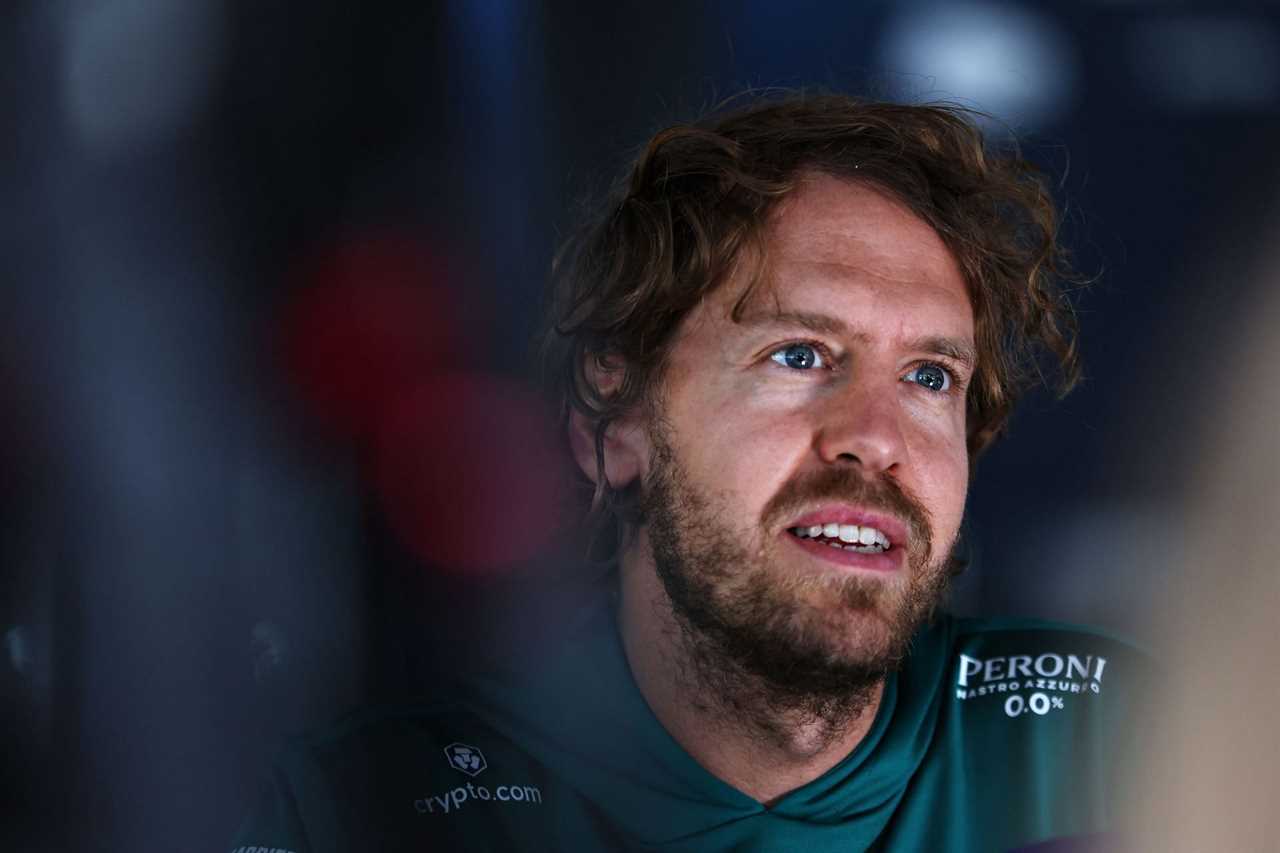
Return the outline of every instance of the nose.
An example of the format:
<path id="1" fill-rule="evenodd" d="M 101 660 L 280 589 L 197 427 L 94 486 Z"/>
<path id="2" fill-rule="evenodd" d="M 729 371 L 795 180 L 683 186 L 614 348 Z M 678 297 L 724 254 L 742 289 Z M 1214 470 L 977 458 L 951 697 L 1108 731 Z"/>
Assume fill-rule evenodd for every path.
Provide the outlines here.
<path id="1" fill-rule="evenodd" d="M 904 461 L 906 449 L 902 409 L 896 382 L 872 382 L 865 378 L 851 378 L 832 390 L 817 410 L 817 420 L 814 437 L 815 452 L 824 463 L 836 465 L 859 465 L 868 473 L 892 473 L 893 469 Z"/>

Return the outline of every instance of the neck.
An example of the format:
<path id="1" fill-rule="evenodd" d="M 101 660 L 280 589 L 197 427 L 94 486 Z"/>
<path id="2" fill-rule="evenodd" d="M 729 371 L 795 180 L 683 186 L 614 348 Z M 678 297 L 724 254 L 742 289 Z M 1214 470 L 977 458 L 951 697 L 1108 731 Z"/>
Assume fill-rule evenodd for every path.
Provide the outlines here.
<path id="1" fill-rule="evenodd" d="M 881 680 L 837 707 L 800 709 L 772 700 L 768 687 L 757 676 L 738 670 L 731 661 L 709 660 L 677 618 L 654 569 L 646 537 L 640 532 L 622 557 L 619 624 L 625 653 L 638 687 L 657 718 L 678 743 L 711 774 L 765 805 L 821 776 L 851 752 L 866 735 L 878 709 L 884 687 Z"/>

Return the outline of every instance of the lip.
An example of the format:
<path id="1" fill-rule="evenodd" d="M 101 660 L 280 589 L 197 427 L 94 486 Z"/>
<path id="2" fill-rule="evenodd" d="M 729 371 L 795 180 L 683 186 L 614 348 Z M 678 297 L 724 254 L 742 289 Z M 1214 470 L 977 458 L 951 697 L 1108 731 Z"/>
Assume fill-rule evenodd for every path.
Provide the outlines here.
<path id="1" fill-rule="evenodd" d="M 894 573 L 903 567 L 905 551 L 896 547 L 882 553 L 861 553 L 835 548 L 823 543 L 808 539 L 802 539 L 785 531 L 781 534 L 794 545 L 816 558 L 845 568 L 858 569 L 878 573 Z"/>

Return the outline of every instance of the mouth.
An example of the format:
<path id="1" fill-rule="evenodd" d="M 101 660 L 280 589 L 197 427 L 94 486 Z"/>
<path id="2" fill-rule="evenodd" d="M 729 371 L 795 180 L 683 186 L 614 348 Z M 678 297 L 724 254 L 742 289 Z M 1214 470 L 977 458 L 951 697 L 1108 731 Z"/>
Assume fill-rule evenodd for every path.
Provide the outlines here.
<path id="1" fill-rule="evenodd" d="M 846 506 L 831 506 L 809 513 L 793 521 L 786 529 L 786 538 L 813 556 L 844 566 L 881 571 L 893 571 L 902 566 L 905 560 L 907 537 L 907 528 L 895 518 L 859 510 Z"/>
<path id="2" fill-rule="evenodd" d="M 841 524 L 836 521 L 789 528 L 787 532 L 799 539 L 805 539 L 842 550 L 865 554 L 880 554 L 892 549 L 892 542 L 884 532 L 870 525 Z"/>

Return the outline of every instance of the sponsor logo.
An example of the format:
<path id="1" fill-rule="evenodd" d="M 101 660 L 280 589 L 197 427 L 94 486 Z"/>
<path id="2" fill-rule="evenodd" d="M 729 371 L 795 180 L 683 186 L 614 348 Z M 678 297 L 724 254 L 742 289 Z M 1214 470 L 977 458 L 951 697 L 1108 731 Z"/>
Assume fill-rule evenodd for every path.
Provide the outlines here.
<path id="1" fill-rule="evenodd" d="M 978 658 L 963 654 L 959 656 L 955 688 L 957 700 L 965 701 L 992 695 L 1005 694 L 1004 710 L 1008 717 L 1017 717 L 1028 713 L 1039 716 L 1065 708 L 1068 697 L 1075 695 L 1096 695 L 1101 693 L 1107 659 L 1100 656 L 1047 653 L 1036 655 L 1015 655 L 985 658 Z"/>
<path id="2" fill-rule="evenodd" d="M 447 814 L 458 811 L 469 802 L 510 803 L 520 803 L 534 805 L 542 805 L 542 795 L 539 787 L 528 785 L 499 785 L 491 790 L 487 786 L 470 783 L 457 787 L 440 795 L 431 795 L 414 801 L 414 808 L 421 814 Z"/>
<path id="3" fill-rule="evenodd" d="M 447 746 L 444 750 L 450 766 L 470 776 L 475 777 L 487 768 L 487 764 L 481 751 L 477 748 L 466 744 L 456 742 Z"/>
<path id="4" fill-rule="evenodd" d="M 468 782 L 444 792 L 414 800 L 413 805 L 417 813 L 438 815 L 456 813 L 469 803 L 537 805 L 542 805 L 542 792 L 537 786 L 522 784 L 502 784 L 490 786 Z M 455 769 L 474 777 L 489 767 L 481 750 L 472 745 L 456 742 L 444 748 L 449 765 Z"/>

